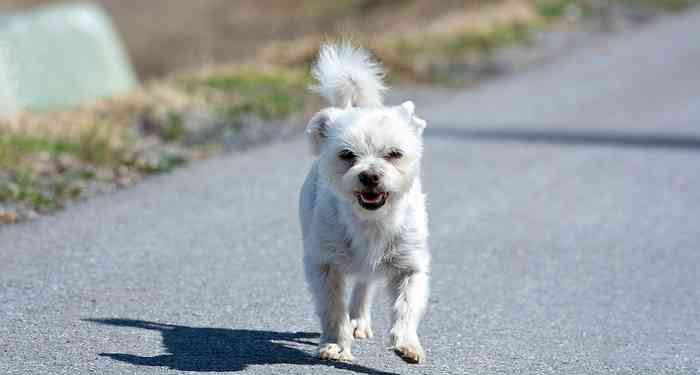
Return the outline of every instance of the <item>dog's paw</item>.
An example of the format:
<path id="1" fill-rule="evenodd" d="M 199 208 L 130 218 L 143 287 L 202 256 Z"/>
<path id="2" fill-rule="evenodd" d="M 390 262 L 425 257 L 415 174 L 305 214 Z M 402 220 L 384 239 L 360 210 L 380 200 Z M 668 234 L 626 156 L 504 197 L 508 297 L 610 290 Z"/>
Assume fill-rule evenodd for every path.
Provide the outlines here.
<path id="1" fill-rule="evenodd" d="M 397 346 L 393 348 L 394 352 L 403 360 L 408 363 L 413 364 L 421 363 L 425 361 L 425 353 L 423 349 L 420 344 L 402 344 L 404 345 Z"/>
<path id="2" fill-rule="evenodd" d="M 372 338 L 373 334 L 369 321 L 365 319 L 358 318 L 358 319 L 351 319 L 351 325 L 353 332 L 353 337 L 356 339 L 367 339 Z"/>
<path id="3" fill-rule="evenodd" d="M 406 334 L 402 332 L 397 333 L 396 329 L 392 333 L 392 348 L 396 355 L 397 355 L 406 362 L 412 364 L 424 362 L 426 357 L 425 353 L 416 333 Z"/>
<path id="4" fill-rule="evenodd" d="M 354 359 L 349 349 L 350 348 L 344 348 L 339 345 L 335 343 L 327 343 L 319 345 L 318 354 L 319 358 L 323 360 L 332 360 L 348 362 L 352 361 Z"/>

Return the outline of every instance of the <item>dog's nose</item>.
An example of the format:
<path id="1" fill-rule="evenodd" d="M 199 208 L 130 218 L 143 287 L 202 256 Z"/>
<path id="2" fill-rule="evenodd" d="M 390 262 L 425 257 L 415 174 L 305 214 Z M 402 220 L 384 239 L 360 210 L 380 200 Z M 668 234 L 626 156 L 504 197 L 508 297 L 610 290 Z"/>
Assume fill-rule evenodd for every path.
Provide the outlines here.
<path id="1" fill-rule="evenodd" d="M 376 187 L 379 183 L 380 176 L 378 174 L 370 172 L 364 171 L 366 172 L 361 172 L 359 175 L 359 179 L 362 184 L 368 187 Z"/>

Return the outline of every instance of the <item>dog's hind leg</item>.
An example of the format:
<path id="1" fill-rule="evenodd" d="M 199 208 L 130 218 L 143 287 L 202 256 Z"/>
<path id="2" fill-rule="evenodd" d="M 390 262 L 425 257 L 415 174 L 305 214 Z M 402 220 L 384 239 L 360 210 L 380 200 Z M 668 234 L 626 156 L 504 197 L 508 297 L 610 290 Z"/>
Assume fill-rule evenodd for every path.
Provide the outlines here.
<path id="1" fill-rule="evenodd" d="M 392 327 L 391 332 L 392 348 L 405 362 L 416 363 L 424 361 L 425 355 L 417 334 L 418 325 L 427 303 L 428 293 L 428 275 L 423 272 L 413 272 L 411 273 L 398 273 L 391 277 L 388 285 L 390 294 L 393 301 L 392 310 Z"/>
<path id="2" fill-rule="evenodd" d="M 322 332 L 318 350 L 319 358 L 331 360 L 351 361 L 353 358 L 351 352 L 352 334 L 344 300 L 345 275 L 334 267 L 330 265 L 319 266 L 307 264 L 306 274 L 313 293 L 316 305 L 316 310 L 321 320 Z"/>
<path id="3" fill-rule="evenodd" d="M 357 281 L 354 287 L 350 303 L 350 322 L 353 332 L 354 339 L 362 339 L 371 338 L 373 334 L 371 327 L 371 319 L 370 315 L 373 286 L 371 282 Z"/>

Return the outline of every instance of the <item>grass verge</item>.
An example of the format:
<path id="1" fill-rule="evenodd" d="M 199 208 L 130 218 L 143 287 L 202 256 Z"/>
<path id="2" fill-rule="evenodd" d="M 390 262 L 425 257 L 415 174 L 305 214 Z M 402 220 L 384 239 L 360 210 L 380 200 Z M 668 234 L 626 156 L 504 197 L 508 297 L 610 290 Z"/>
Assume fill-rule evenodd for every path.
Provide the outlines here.
<path id="1" fill-rule="evenodd" d="M 289 117 L 304 109 L 311 99 L 303 94 L 309 77 L 300 70 L 266 67 L 239 66 L 224 69 L 203 71 L 145 85 L 142 89 L 125 97 L 107 100 L 91 106 L 61 113 L 37 114 L 22 114 L 11 120 L 0 122 L 0 223 L 14 222 L 58 209 L 76 199 L 121 186 L 128 186 L 150 174 L 163 172 L 194 159 L 202 158 L 220 148 L 223 133 L 234 133 L 250 122 L 262 122 Z"/>

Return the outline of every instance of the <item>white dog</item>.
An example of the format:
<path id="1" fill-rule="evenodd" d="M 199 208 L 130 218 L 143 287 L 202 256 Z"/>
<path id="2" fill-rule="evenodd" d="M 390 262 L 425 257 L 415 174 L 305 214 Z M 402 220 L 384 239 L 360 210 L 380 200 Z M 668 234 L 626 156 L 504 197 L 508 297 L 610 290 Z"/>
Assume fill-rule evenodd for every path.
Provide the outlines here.
<path id="1" fill-rule="evenodd" d="M 300 213 L 304 243 L 304 261 L 306 278 L 312 292 L 322 327 L 322 334 L 318 351 L 320 359 L 352 361 L 351 346 L 353 339 L 371 338 L 370 307 L 373 285 L 380 280 L 385 280 L 392 300 L 392 349 L 409 364 L 424 361 L 425 354 L 416 332 L 427 302 L 430 258 L 427 243 L 427 215 L 419 176 L 422 151 L 422 133 L 427 123 L 415 115 L 413 102 L 408 101 L 396 107 L 382 106 L 382 93 L 386 88 L 383 83 L 383 69 L 363 50 L 346 43 L 339 45 L 323 45 L 312 72 L 319 84 L 312 89 L 327 99 L 331 105 L 313 116 L 306 128 L 316 159 L 301 190 Z M 346 281 L 351 276 L 356 280 L 347 312 L 344 292 Z"/>

